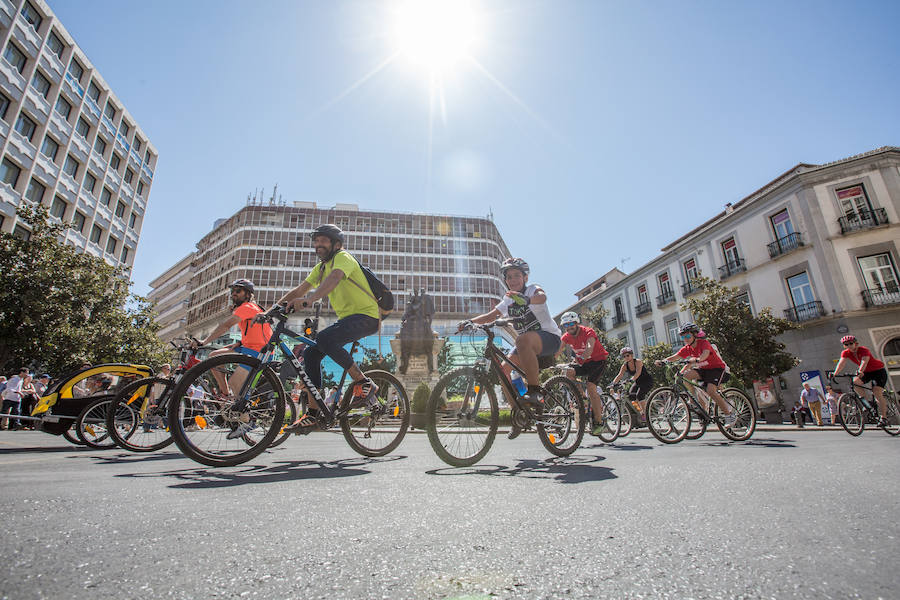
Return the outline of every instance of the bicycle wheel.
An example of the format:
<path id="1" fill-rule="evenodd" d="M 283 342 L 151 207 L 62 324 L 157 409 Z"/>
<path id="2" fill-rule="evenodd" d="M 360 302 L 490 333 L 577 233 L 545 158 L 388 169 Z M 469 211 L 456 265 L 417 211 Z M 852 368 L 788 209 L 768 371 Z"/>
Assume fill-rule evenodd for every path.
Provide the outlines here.
<path id="1" fill-rule="evenodd" d="M 622 425 L 622 417 L 620 411 L 620 407 L 613 397 L 608 394 L 601 395 L 603 409 L 597 424 L 602 425 L 602 430 L 598 437 L 605 443 L 611 443 L 619 437 Z M 588 427 L 591 428 L 595 425 L 588 420 Z"/>
<path id="2" fill-rule="evenodd" d="M 668 387 L 659 387 L 648 396 L 646 408 L 647 418 L 647 425 L 653 435 L 661 442 L 671 444 L 679 442 L 685 437 L 689 430 L 691 421 L 690 411 L 687 404 L 674 388 Z"/>
<path id="3" fill-rule="evenodd" d="M 430 445 L 440 459 L 454 467 L 472 466 L 487 454 L 495 438 L 499 423 L 499 412 L 495 390 L 488 373 L 476 373 L 473 367 L 464 367 L 449 372 L 439 379 L 430 395 L 426 411 L 426 428 Z"/>
<path id="4" fill-rule="evenodd" d="M 584 400 L 578 387 L 573 381 L 562 375 L 558 375 L 547 380 L 543 385 L 545 391 L 543 412 L 536 419 L 538 437 L 546 449 L 556 456 L 569 456 L 579 447 L 584 434 Z"/>
<path id="5" fill-rule="evenodd" d="M 173 441 L 166 416 L 166 405 L 176 384 L 171 378 L 151 377 L 132 382 L 123 387 L 112 401 L 110 409 L 107 413 L 107 428 L 112 439 L 123 449 L 134 452 L 152 452 L 169 446 Z M 116 422 L 121 417 L 128 418 L 131 413 L 137 414 L 137 426 L 128 438 L 120 434 L 124 431 Z M 128 411 L 123 413 L 123 407 Z"/>
<path id="6" fill-rule="evenodd" d="M 633 414 L 629 409 L 625 400 L 619 397 L 616 401 L 620 416 L 620 429 L 618 437 L 625 437 L 630 434 L 633 428 L 634 422 Z"/>
<path id="7" fill-rule="evenodd" d="M 754 434 L 756 423 L 756 410 L 750 398 L 742 391 L 737 388 L 726 388 L 719 393 L 729 406 L 735 416 L 735 421 L 732 426 L 726 427 L 721 421 L 717 420 L 717 427 L 724 436 L 733 441 L 746 441 Z M 714 414 L 719 414 L 718 404 L 714 406 Z"/>
<path id="8" fill-rule="evenodd" d="M 107 423 L 107 414 L 110 409 L 112 398 L 107 397 L 95 400 L 86 406 L 79 415 L 75 424 L 75 432 L 81 442 L 90 447 L 97 449 L 110 449 L 116 446 L 116 442 L 111 438 Z M 129 406 L 119 406 L 119 414 L 114 421 L 122 438 L 127 438 L 134 432 L 137 421 L 136 413 Z"/>
<path id="9" fill-rule="evenodd" d="M 685 439 L 694 440 L 698 439 L 704 435 L 707 430 L 708 422 L 701 414 L 694 409 L 686 394 L 681 395 L 690 408 L 691 414 L 691 420 L 688 432 L 685 436 Z"/>
<path id="10" fill-rule="evenodd" d="M 72 444 L 74 445 L 81 446 L 86 445 L 79 439 L 74 431 L 73 427 L 71 427 L 62 433 L 62 437 Z"/>
<path id="11" fill-rule="evenodd" d="M 298 405 L 294 403 L 291 397 L 287 394 L 285 394 L 285 409 L 283 421 L 283 424 L 279 431 L 278 437 L 270 444 L 270 449 L 278 446 L 285 442 L 292 434 L 292 432 L 284 431 L 286 427 L 294 423 L 297 419 L 299 415 Z M 300 403 L 305 406 L 305 400 Z"/>
<path id="12" fill-rule="evenodd" d="M 352 409 L 340 418 L 340 424 L 343 435 L 352 449 L 364 456 L 384 456 L 397 448 L 405 436 L 409 426 L 410 416 L 409 402 L 405 388 L 398 379 L 386 371 L 372 370 L 364 374 L 373 381 L 378 388 L 376 395 L 377 404 Z M 342 409 L 349 406 L 352 399 L 352 384 L 345 391 L 341 405 Z"/>
<path id="13" fill-rule="evenodd" d="M 195 461 L 208 466 L 234 466 L 252 459 L 268 448 L 283 427 L 286 395 L 276 373 L 256 358 L 236 353 L 212 357 L 192 367 L 177 383 L 167 407 L 167 418 L 175 442 L 185 455 Z"/>
<path id="14" fill-rule="evenodd" d="M 887 424 L 882 427 L 887 433 L 893 436 L 900 435 L 900 408 L 896 399 L 891 397 L 886 397 L 887 409 L 887 414 L 886 412 Z M 886 391 L 884 395 L 888 395 Z"/>
<path id="15" fill-rule="evenodd" d="M 838 411 L 841 418 L 841 424 L 847 433 L 853 436 L 859 436 L 863 431 L 866 417 L 862 405 L 856 396 L 849 393 L 843 393 L 839 399 L 838 406 Z"/>

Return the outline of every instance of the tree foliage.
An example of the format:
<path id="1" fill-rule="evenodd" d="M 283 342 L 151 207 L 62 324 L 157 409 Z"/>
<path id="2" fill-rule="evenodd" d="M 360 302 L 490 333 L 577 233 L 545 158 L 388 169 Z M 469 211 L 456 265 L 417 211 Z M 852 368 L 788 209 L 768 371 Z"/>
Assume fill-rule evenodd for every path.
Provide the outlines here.
<path id="1" fill-rule="evenodd" d="M 22 205 L 16 212 L 32 233 L 27 240 L 5 233 L 0 234 L 0 345 L 0 372 L 8 372 L 23 366 L 56 374 L 68 369 L 76 362 L 124 362 L 157 365 L 170 360 L 170 352 L 156 335 L 160 327 L 154 320 L 150 304 L 146 299 L 130 293 L 128 280 L 124 278 L 124 271 L 61 242 L 60 238 L 70 226 L 51 222 L 45 207 Z"/>
<path id="2" fill-rule="evenodd" d="M 643 363 L 643 368 L 649 372 L 653 378 L 655 385 L 663 385 L 667 383 L 666 370 L 665 366 L 657 366 L 654 364 L 656 360 L 660 360 L 673 354 L 674 352 L 672 345 L 666 342 L 661 342 L 652 346 L 644 346 L 641 351 L 640 357 Z"/>
<path id="3" fill-rule="evenodd" d="M 362 371 L 366 371 L 375 369 L 387 371 L 391 373 L 395 373 L 397 365 L 397 361 L 396 357 L 392 352 L 385 355 L 380 354 L 375 348 L 363 348 L 364 354 L 364 358 L 359 366 Z"/>
<path id="4" fill-rule="evenodd" d="M 681 307 L 693 314 L 696 322 L 707 334 L 711 342 L 716 344 L 735 377 L 745 386 L 755 381 L 775 376 L 789 370 L 798 364 L 797 358 L 785 351 L 785 344 L 777 340 L 778 336 L 787 331 L 798 328 L 796 324 L 772 315 L 769 307 L 764 308 L 754 317 L 748 305 L 738 299 L 742 290 L 725 286 L 708 278 L 699 278 L 696 282 L 704 293 L 688 299 Z"/>

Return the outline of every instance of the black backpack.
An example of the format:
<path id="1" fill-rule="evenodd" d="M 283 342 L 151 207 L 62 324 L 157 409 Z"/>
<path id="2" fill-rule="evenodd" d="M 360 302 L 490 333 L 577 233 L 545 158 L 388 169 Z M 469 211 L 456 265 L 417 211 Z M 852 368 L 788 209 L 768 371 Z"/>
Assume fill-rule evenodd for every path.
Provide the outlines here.
<path id="1" fill-rule="evenodd" d="M 367 281 L 378 306 L 383 316 L 389 314 L 394 308 L 395 303 L 393 294 L 383 281 L 382 281 L 366 266 L 360 263 L 360 267 Z"/>

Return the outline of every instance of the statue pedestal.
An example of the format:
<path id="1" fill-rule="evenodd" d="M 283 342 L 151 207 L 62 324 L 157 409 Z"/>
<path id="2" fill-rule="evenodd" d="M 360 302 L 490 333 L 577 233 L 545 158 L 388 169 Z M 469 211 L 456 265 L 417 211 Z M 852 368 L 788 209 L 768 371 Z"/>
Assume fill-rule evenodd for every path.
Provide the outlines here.
<path id="1" fill-rule="evenodd" d="M 400 372 L 401 358 L 401 339 L 393 338 L 390 342 L 392 351 L 397 358 L 398 369 L 395 375 L 403 384 L 411 401 L 416 389 L 420 383 L 424 382 L 432 389 L 440 377 L 437 367 L 437 357 L 446 340 L 440 338 L 434 339 L 432 351 L 432 362 L 434 369 L 430 374 L 428 370 L 427 356 L 423 354 L 411 354 L 406 374 Z"/>

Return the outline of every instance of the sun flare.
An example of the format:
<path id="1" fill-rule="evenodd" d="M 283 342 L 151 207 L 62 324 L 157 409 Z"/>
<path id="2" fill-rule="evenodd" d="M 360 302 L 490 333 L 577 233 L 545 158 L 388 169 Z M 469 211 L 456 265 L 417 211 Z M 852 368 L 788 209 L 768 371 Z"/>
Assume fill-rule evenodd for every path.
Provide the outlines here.
<path id="1" fill-rule="evenodd" d="M 472 2 L 464 0 L 410 0 L 398 4 L 394 11 L 395 15 L 393 37 L 398 53 L 412 63 L 433 72 L 443 72 L 451 68 L 474 51 L 480 37 L 480 18 Z"/>

